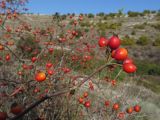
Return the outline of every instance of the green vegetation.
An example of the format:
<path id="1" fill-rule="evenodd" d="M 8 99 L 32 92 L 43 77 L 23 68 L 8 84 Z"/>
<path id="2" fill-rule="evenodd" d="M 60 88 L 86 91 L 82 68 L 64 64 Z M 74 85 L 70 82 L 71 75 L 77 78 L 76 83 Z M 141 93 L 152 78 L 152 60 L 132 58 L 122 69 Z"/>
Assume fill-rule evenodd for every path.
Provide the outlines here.
<path id="1" fill-rule="evenodd" d="M 151 13 L 154 14 L 157 12 L 154 10 L 152 10 Z"/>
<path id="2" fill-rule="evenodd" d="M 61 15 L 61 19 L 64 20 L 65 20 L 67 16 L 64 14 L 65 15 Z"/>
<path id="3" fill-rule="evenodd" d="M 120 23 L 113 23 L 103 22 L 105 23 L 100 22 L 96 24 L 98 25 L 97 26 L 98 30 L 105 31 L 107 29 L 116 29 L 120 28 L 122 24 Z"/>
<path id="4" fill-rule="evenodd" d="M 143 16 L 143 13 L 136 12 L 130 11 L 128 11 L 128 16 L 131 17 Z"/>
<path id="5" fill-rule="evenodd" d="M 153 42 L 153 46 L 160 46 L 160 36 Z"/>
<path id="6" fill-rule="evenodd" d="M 109 28 L 112 29 L 117 29 L 122 26 L 122 23 L 118 22 L 120 23 L 114 23 L 110 24 Z"/>
<path id="7" fill-rule="evenodd" d="M 136 35 L 136 32 L 133 30 L 131 33 L 131 35 Z"/>
<path id="8" fill-rule="evenodd" d="M 72 20 L 68 23 L 71 25 L 74 23 L 74 20 Z"/>
<path id="9" fill-rule="evenodd" d="M 151 11 L 149 10 L 144 10 L 143 13 L 143 15 L 146 15 L 151 13 Z"/>
<path id="10" fill-rule="evenodd" d="M 102 12 L 101 12 L 95 15 L 102 17 L 106 14 Z"/>
<path id="11" fill-rule="evenodd" d="M 94 14 L 90 13 L 88 14 L 88 18 L 94 18 Z"/>
<path id="12" fill-rule="evenodd" d="M 102 36 L 106 36 L 106 33 L 104 29 L 103 31 L 99 31 L 99 35 Z"/>
<path id="13" fill-rule="evenodd" d="M 146 27 L 142 24 L 140 25 L 136 25 L 135 24 L 134 29 L 144 29 Z"/>
<path id="14" fill-rule="evenodd" d="M 139 45 L 143 45 L 141 46 L 148 45 L 149 41 L 148 37 L 146 36 L 141 36 L 139 39 L 139 41 L 138 39 L 136 43 Z"/>
<path id="15" fill-rule="evenodd" d="M 108 30 L 108 23 L 106 22 L 104 23 L 101 22 L 97 23 L 97 26 L 98 30 L 105 31 L 107 28 Z"/>
<path id="16" fill-rule="evenodd" d="M 134 45 L 135 44 L 135 40 L 132 36 L 132 38 L 127 35 L 124 37 L 123 36 L 121 43 L 122 41 L 122 45 L 129 45 L 127 46 Z"/>
<path id="17" fill-rule="evenodd" d="M 155 15 L 158 17 L 160 17 L 160 12 L 159 12 Z"/>
<path id="18" fill-rule="evenodd" d="M 153 24 L 150 26 L 156 29 L 156 30 L 160 30 L 160 23 L 156 23 L 158 24 Z"/>
<path id="19" fill-rule="evenodd" d="M 91 59 L 93 60 L 89 61 L 86 63 L 85 64 L 82 68 L 82 66 L 77 66 L 77 68 L 74 68 L 75 71 L 84 73 L 88 75 L 89 75 L 95 70 L 106 63 L 106 61 L 104 60 Z M 110 77 L 112 79 L 114 79 L 118 73 L 120 71 L 121 67 L 117 67 L 112 71 L 107 68 L 99 72 L 99 74 L 97 74 L 100 79 L 104 79 L 102 78 L 106 77 L 106 75 Z M 124 72 L 122 72 L 118 78 L 120 80 L 122 80 L 128 75 Z"/>
<path id="20" fill-rule="evenodd" d="M 146 75 L 142 77 L 145 79 L 142 80 L 141 78 L 137 83 L 138 85 L 142 85 L 148 89 L 152 90 L 154 92 L 159 94 L 160 92 L 160 84 L 159 77 L 151 75 Z"/>
<path id="21" fill-rule="evenodd" d="M 83 27 L 90 27 L 90 25 L 89 21 L 85 21 L 87 22 L 80 22 L 80 26 Z"/>
<path id="22" fill-rule="evenodd" d="M 134 26 L 134 29 L 145 29 L 145 26 L 148 24 L 146 22 L 142 24 L 138 24 Z"/>
<path id="23" fill-rule="evenodd" d="M 138 84 L 140 84 L 153 91 L 153 92 L 160 93 L 160 84 L 159 77 L 158 77 L 160 74 L 160 63 L 149 62 L 146 60 L 138 60 L 134 63 L 136 64 L 138 69 L 137 70 L 137 74 L 141 75 L 143 79 L 144 80 L 140 79 L 138 82 Z"/>
<path id="24" fill-rule="evenodd" d="M 137 73 L 141 75 L 160 75 L 160 66 L 159 68 L 160 64 L 160 63 L 147 62 L 149 61 L 145 60 L 142 60 L 144 61 L 136 61 L 136 63 L 138 70 L 137 68 Z"/>
<path id="25" fill-rule="evenodd" d="M 116 16 L 116 13 L 109 13 L 108 16 L 112 18 Z"/>

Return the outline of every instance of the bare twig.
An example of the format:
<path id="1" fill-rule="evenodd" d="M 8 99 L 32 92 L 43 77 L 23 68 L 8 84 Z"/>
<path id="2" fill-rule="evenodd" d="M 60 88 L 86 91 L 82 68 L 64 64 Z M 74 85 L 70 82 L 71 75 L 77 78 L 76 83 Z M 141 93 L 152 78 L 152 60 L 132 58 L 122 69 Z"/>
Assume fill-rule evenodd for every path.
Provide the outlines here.
<path id="1" fill-rule="evenodd" d="M 39 100 L 32 104 L 22 112 L 18 115 L 12 118 L 9 119 L 11 120 L 17 120 L 21 118 L 31 110 L 43 102 L 48 99 L 52 99 L 50 98 L 61 95 L 69 92 L 71 90 L 68 89 L 66 90 L 62 90 L 64 91 L 57 92 L 51 95 L 47 95 L 43 97 Z"/>

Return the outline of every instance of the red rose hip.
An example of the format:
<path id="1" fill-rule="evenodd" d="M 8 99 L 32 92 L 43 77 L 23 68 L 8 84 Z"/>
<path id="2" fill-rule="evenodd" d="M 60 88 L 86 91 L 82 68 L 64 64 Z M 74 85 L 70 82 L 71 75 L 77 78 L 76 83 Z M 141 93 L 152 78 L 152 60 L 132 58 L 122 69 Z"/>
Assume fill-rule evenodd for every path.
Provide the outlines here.
<path id="1" fill-rule="evenodd" d="M 123 70 L 128 73 L 134 73 L 137 69 L 137 68 L 134 64 L 130 63 L 125 63 L 127 64 L 123 64 Z"/>
<path id="2" fill-rule="evenodd" d="M 118 48 L 115 52 L 114 58 L 119 61 L 122 61 L 126 59 L 128 55 L 128 53 L 127 49 L 123 48 Z"/>
<path id="3" fill-rule="evenodd" d="M 136 112 L 140 112 L 141 111 L 141 107 L 139 105 L 135 105 L 134 108 L 135 113 Z"/>
<path id="4" fill-rule="evenodd" d="M 106 47 L 108 43 L 107 39 L 103 37 L 101 37 L 98 42 L 99 46 L 102 47 Z"/>
<path id="5" fill-rule="evenodd" d="M 113 36 L 109 39 L 109 43 L 108 44 L 111 49 L 116 49 L 120 46 L 120 42 L 121 43 L 119 38 L 117 36 Z"/>

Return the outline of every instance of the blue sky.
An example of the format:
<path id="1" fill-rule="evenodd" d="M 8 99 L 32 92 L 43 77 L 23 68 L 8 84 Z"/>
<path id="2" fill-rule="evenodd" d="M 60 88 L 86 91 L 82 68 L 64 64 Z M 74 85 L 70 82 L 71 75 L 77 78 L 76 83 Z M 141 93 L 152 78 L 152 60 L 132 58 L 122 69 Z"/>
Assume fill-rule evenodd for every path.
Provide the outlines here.
<path id="1" fill-rule="evenodd" d="M 77 13 L 75 14 L 82 13 L 93 13 L 106 12 L 104 13 L 116 12 L 120 9 L 124 8 L 124 12 L 126 12 L 130 10 L 135 11 L 142 11 L 145 9 L 155 10 L 159 10 L 160 8 L 160 0 L 29 0 L 29 4 L 28 2 L 27 7 L 29 10 L 29 12 L 35 13 L 48 14 L 52 14 L 56 12 L 58 12 L 62 14 L 67 13 Z"/>

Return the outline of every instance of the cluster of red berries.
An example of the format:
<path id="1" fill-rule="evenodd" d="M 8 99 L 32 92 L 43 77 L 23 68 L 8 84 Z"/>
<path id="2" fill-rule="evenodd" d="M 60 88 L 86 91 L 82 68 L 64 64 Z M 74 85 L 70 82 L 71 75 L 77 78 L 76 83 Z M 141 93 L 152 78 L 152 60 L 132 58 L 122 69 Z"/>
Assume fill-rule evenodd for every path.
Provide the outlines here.
<path id="1" fill-rule="evenodd" d="M 92 101 L 88 100 L 85 101 L 86 98 L 87 100 L 88 94 L 88 92 L 84 92 L 82 97 L 79 97 L 78 100 L 80 104 L 82 104 L 87 108 L 89 108 L 91 106 L 91 102 Z"/>
<path id="2" fill-rule="evenodd" d="M 138 105 L 133 106 L 135 107 L 130 107 L 126 109 L 126 111 L 129 115 L 130 114 L 134 111 L 136 112 L 140 112 L 141 111 L 141 107 Z M 113 110 L 118 110 L 120 107 L 119 103 L 114 103 L 112 107 Z M 108 107 L 109 107 L 111 103 L 110 102 L 108 99 L 106 102 L 105 100 L 105 106 Z"/>
<path id="3" fill-rule="evenodd" d="M 132 59 L 128 57 L 128 52 L 126 48 L 120 48 L 121 42 L 121 41 L 118 36 L 113 35 L 109 40 L 104 37 L 101 37 L 98 42 L 99 46 L 104 48 L 105 47 L 109 47 L 111 50 L 111 57 L 118 61 L 123 61 L 123 70 L 128 73 L 132 73 L 136 71 L 137 68 L 133 62 L 133 60 Z"/>

